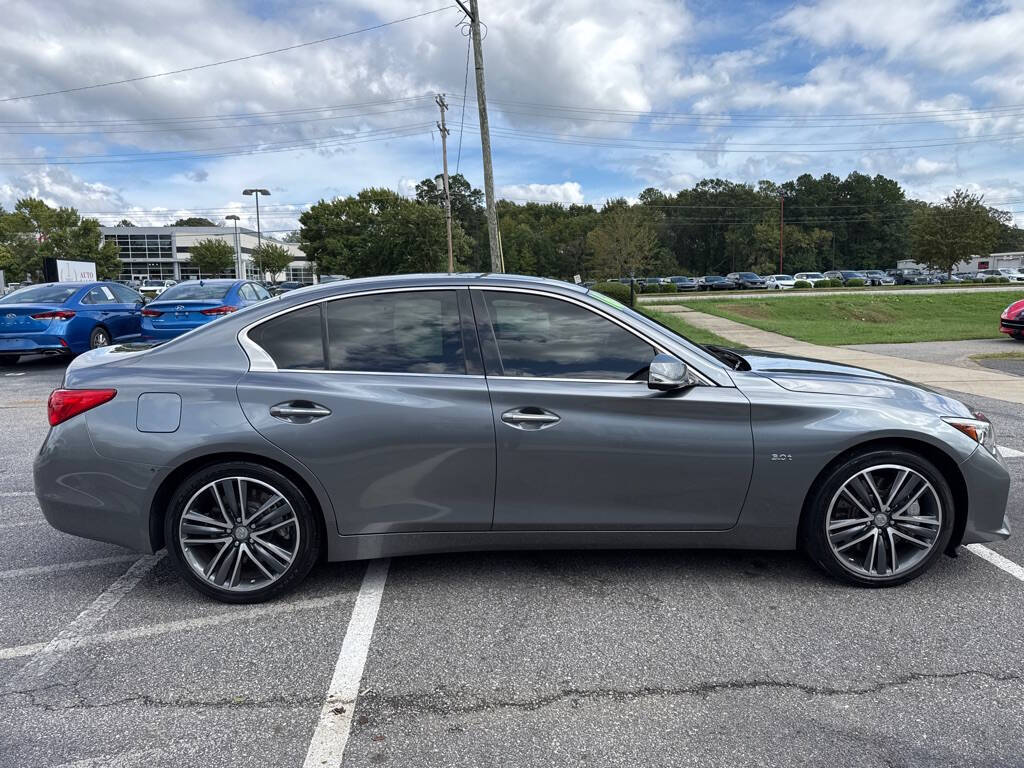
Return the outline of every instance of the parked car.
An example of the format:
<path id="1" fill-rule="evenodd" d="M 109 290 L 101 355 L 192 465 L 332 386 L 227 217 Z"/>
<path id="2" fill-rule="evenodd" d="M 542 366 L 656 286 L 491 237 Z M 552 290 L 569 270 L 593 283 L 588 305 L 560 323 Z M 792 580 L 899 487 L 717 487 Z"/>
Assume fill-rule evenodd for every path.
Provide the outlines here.
<path id="1" fill-rule="evenodd" d="M 698 278 L 698 291 L 707 291 L 731 290 L 736 287 L 735 283 L 721 276 L 715 275 L 708 275 Z"/>
<path id="2" fill-rule="evenodd" d="M 736 272 L 726 275 L 726 279 L 732 281 L 737 288 L 742 289 L 763 289 L 767 288 L 766 282 L 763 278 L 752 272 Z"/>
<path id="3" fill-rule="evenodd" d="M 821 272 L 802 272 L 794 274 L 795 281 L 804 281 L 809 282 L 813 286 L 828 279 Z"/>
<path id="4" fill-rule="evenodd" d="M 890 286 L 895 285 L 895 279 L 881 270 L 863 270 L 862 273 L 865 277 L 869 285 L 876 286 Z"/>
<path id="5" fill-rule="evenodd" d="M 772 275 L 765 278 L 766 287 L 771 290 L 786 290 L 795 288 L 795 278 L 791 275 L 778 274 Z"/>
<path id="6" fill-rule="evenodd" d="M 6 295 L 11 293 L 23 287 L 22 283 L 14 282 L 16 283 L 8 283 L 5 287 L 2 295 Z"/>
<path id="7" fill-rule="evenodd" d="M 972 280 L 976 278 L 977 274 L 976 272 L 958 272 L 954 273 L 956 277 L 960 278 L 961 282 L 967 282 Z"/>
<path id="8" fill-rule="evenodd" d="M 935 271 L 927 273 L 929 276 L 936 284 L 958 284 L 963 282 L 963 280 L 957 276 L 944 272 Z"/>
<path id="9" fill-rule="evenodd" d="M 146 341 L 165 341 L 181 335 L 213 320 L 269 298 L 270 294 L 260 283 L 246 280 L 214 279 L 185 281 L 169 288 L 157 299 L 149 303 L 141 312 L 142 317 L 141 332 Z"/>
<path id="10" fill-rule="evenodd" d="M 349 279 L 347 275 L 337 274 L 327 274 L 319 276 L 319 283 L 326 283 Z"/>
<path id="11" fill-rule="evenodd" d="M 235 313 L 169 343 L 139 350 L 120 345 L 89 353 L 73 362 L 47 404 L 50 429 L 34 460 L 35 491 L 43 516 L 58 530 L 148 552 L 164 548 L 181 577 L 202 592 L 229 603 L 258 602 L 296 587 L 321 558 L 336 561 L 430 552 L 554 547 L 802 549 L 831 575 L 855 585 L 892 586 L 918 577 L 961 544 L 1005 540 L 1010 477 L 987 418 L 948 396 L 881 373 L 836 363 L 695 344 L 642 315 L 565 282 L 505 275 L 405 275 L 331 283 Z"/>
<path id="12" fill-rule="evenodd" d="M 930 278 L 921 270 L 917 268 L 903 268 L 897 269 L 887 270 L 887 274 L 893 278 L 896 285 L 926 285 L 931 282 Z"/>
<path id="13" fill-rule="evenodd" d="M 303 287 L 303 284 L 299 281 L 286 281 L 276 285 L 272 295 L 279 295 Z"/>
<path id="14" fill-rule="evenodd" d="M 138 290 L 146 299 L 153 299 L 160 295 L 168 288 L 176 284 L 176 280 L 166 279 L 147 279 L 143 280 Z"/>
<path id="15" fill-rule="evenodd" d="M 696 278 L 685 276 L 671 276 L 667 279 L 673 284 L 674 284 L 679 292 L 688 291 L 696 291 L 698 287 L 698 282 Z"/>
<path id="16" fill-rule="evenodd" d="M 864 273 L 851 270 L 837 270 L 833 271 L 828 271 L 824 273 L 826 278 L 832 280 L 838 280 L 842 282 L 844 286 L 851 280 L 856 279 L 864 280 L 864 284 L 868 284 L 868 279 Z"/>
<path id="17" fill-rule="evenodd" d="M 1005 268 L 989 269 L 979 270 L 977 274 L 978 278 L 999 277 L 1007 278 L 1010 282 L 1024 282 L 1024 274 L 1015 269 Z"/>
<path id="18" fill-rule="evenodd" d="M 1013 302 L 1001 313 L 1000 322 L 1000 332 L 1007 334 L 1017 340 L 1024 341 L 1024 299 Z"/>
<path id="19" fill-rule="evenodd" d="M 74 355 L 116 342 L 140 339 L 140 313 L 144 303 L 141 294 L 114 282 L 101 281 L 84 283 L 76 282 L 47 283 L 28 286 L 0 298 L 0 364 L 14 364 L 20 356 L 51 355 Z"/>

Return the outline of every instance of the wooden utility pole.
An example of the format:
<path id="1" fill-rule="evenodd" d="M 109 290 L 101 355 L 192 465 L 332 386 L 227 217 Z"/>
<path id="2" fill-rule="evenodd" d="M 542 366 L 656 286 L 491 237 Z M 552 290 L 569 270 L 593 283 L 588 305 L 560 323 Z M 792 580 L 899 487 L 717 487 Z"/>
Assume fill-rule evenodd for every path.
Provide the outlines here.
<path id="1" fill-rule="evenodd" d="M 443 94 L 438 94 L 435 100 L 439 107 L 440 113 L 440 120 L 437 125 L 441 137 L 443 164 L 443 186 L 445 197 L 445 207 L 447 234 L 448 260 L 448 272 L 453 274 L 454 270 L 452 234 L 452 211 L 446 148 L 446 139 L 449 132 L 445 123 L 445 113 L 448 108 Z"/>
<path id="2" fill-rule="evenodd" d="M 455 1 L 469 19 L 473 46 L 476 80 L 476 88 L 482 149 L 486 214 L 488 226 L 491 267 L 491 272 L 502 272 L 502 268 L 498 232 L 498 226 L 494 196 L 493 172 L 485 90 L 483 54 L 478 4 L 477 0 L 469 0 L 469 10 L 462 0 Z"/>
<path id="3" fill-rule="evenodd" d="M 779 263 L 779 274 L 783 274 L 784 233 L 784 196 L 780 195 L 780 240 Z"/>

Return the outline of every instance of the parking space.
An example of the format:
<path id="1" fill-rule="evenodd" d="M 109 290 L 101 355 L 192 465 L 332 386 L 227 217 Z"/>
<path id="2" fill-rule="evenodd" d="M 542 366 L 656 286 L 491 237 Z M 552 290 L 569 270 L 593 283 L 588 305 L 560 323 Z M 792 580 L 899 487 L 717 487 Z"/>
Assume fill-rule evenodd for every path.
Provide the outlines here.
<path id="1" fill-rule="evenodd" d="M 712 551 L 488 553 L 403 558 L 391 561 L 378 607 L 352 622 L 367 563 L 320 565 L 296 593 L 260 606 L 229 606 L 203 598 L 178 579 L 165 557 L 144 558 L 117 547 L 65 536 L 43 524 L 31 490 L 30 462 L 46 430 L 44 399 L 62 377 L 62 365 L 47 362 L 0 370 L 0 613 L 0 766 L 304 766 L 318 724 L 326 711 L 329 765 L 337 765 L 337 747 L 352 722 L 342 765 L 448 766 L 915 765 L 1017 766 L 1024 747 L 1024 582 L 971 552 L 943 559 L 927 576 L 895 590 L 864 590 L 841 586 L 794 553 Z M 1003 446 L 1024 452 L 1024 407 L 971 397 L 994 420 Z M 1017 531 L 1024 529 L 1024 457 L 1014 457 L 1010 509 Z M 358 701 L 324 706 L 325 693 L 337 683 L 339 670 L 355 674 Z M 1024 537 L 990 546 L 1015 564 L 1024 564 Z M 365 632 L 365 666 L 353 637 Z"/>

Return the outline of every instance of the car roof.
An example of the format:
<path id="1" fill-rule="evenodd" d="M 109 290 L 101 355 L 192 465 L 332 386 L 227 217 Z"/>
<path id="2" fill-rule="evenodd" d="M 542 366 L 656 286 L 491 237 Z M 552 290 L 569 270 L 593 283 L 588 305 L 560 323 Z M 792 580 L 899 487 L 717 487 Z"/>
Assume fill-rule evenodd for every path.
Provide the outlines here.
<path id="1" fill-rule="evenodd" d="M 305 286 L 288 293 L 289 300 L 297 294 L 303 297 L 313 298 L 319 295 L 333 295 L 382 288 L 425 287 L 436 286 L 440 288 L 473 285 L 528 288 L 535 287 L 545 287 L 584 294 L 590 290 L 586 287 L 565 281 L 548 278 L 500 273 L 420 273 L 366 277 Z"/>
<path id="2" fill-rule="evenodd" d="M 192 279 L 179 282 L 175 285 L 205 284 L 223 285 L 232 284 L 239 282 L 245 282 L 247 280 L 231 278 L 215 278 L 213 279 Z"/>

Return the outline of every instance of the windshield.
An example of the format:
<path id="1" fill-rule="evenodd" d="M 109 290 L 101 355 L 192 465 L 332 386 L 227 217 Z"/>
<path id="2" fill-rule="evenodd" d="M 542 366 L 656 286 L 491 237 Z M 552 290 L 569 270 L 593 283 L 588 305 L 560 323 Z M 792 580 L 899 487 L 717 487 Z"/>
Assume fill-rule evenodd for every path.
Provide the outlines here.
<path id="1" fill-rule="evenodd" d="M 148 279 L 143 282 L 143 286 L 148 287 L 161 287 L 165 284 L 163 280 L 158 280 Z"/>
<path id="2" fill-rule="evenodd" d="M 197 284 L 180 284 L 169 288 L 159 296 L 161 301 L 202 300 L 218 300 L 224 298 L 230 289 L 232 284 Z"/>
<path id="3" fill-rule="evenodd" d="M 789 275 L 780 274 L 778 275 L 773 275 L 773 278 L 777 281 L 790 281 L 794 280 L 793 276 Z"/>
<path id="4" fill-rule="evenodd" d="M 810 273 L 803 273 L 799 276 L 803 278 L 818 279 L 824 279 L 823 273 L 813 272 Z"/>
<path id="5" fill-rule="evenodd" d="M 741 278 L 751 280 L 755 279 L 759 279 L 759 276 L 754 273 L 748 272 L 743 272 L 738 274 Z"/>
<path id="6" fill-rule="evenodd" d="M 44 284 L 45 285 L 32 286 L 19 289 L 0 299 L 0 303 L 12 304 L 17 303 L 31 303 L 62 304 L 81 288 L 81 285 Z"/>

